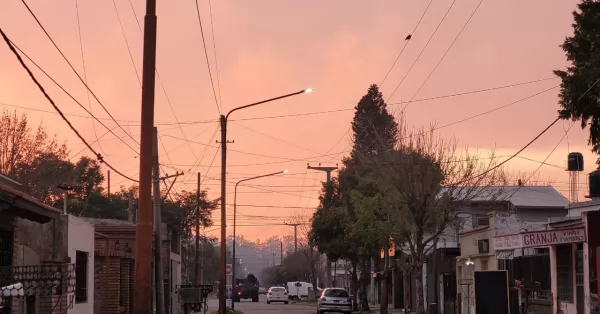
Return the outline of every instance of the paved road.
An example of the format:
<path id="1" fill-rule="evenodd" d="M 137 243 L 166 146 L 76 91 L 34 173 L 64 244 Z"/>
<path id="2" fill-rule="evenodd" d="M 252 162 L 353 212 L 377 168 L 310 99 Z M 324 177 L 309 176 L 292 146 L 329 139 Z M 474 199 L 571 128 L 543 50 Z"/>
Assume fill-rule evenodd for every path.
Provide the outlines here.
<path id="1" fill-rule="evenodd" d="M 259 302 L 255 303 L 250 300 L 243 300 L 239 303 L 235 303 L 235 308 L 244 312 L 244 314 L 263 314 L 261 313 L 270 314 L 316 314 L 316 307 L 313 305 L 285 304 L 281 303 L 276 303 L 266 304 L 266 296 L 261 295 Z M 207 313 L 211 313 L 218 309 L 218 300 L 208 300 L 209 310 Z"/>

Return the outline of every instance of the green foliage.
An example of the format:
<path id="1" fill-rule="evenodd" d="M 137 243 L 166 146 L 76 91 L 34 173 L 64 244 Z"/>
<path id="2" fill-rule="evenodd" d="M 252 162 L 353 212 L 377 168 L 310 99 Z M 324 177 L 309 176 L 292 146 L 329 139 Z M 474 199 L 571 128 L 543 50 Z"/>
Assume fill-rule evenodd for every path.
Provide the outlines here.
<path id="1" fill-rule="evenodd" d="M 367 94 L 363 96 L 355 108 L 356 109 L 354 118 L 352 122 L 353 138 L 354 142 L 351 157 L 355 158 L 356 154 L 361 155 L 375 153 L 392 149 L 396 142 L 398 126 L 393 116 L 388 113 L 387 106 L 381 93 L 377 85 L 374 84 L 369 87 Z"/>
<path id="2" fill-rule="evenodd" d="M 584 0 L 578 5 L 579 11 L 573 11 L 574 20 L 573 27 L 574 32 L 573 36 L 567 37 L 561 47 L 565 51 L 567 59 L 571 64 L 567 67 L 566 71 L 560 70 L 553 71 L 562 81 L 560 95 L 560 105 L 559 116 L 564 119 L 581 120 L 582 129 L 590 125 L 590 132 L 588 140 L 593 152 L 600 155 L 600 85 L 599 81 L 600 67 L 600 22 L 600 2 L 591 0 Z"/>
<path id="3" fill-rule="evenodd" d="M 219 204 L 219 200 L 209 200 L 206 191 L 201 191 L 200 197 L 198 197 L 196 192 L 189 192 L 184 190 L 177 194 L 174 201 L 166 201 L 163 207 L 163 221 L 176 227 L 182 231 L 182 238 L 190 238 L 194 230 L 197 220 L 199 220 L 201 229 L 212 226 L 213 222 L 211 216 L 211 212 L 216 209 Z"/>

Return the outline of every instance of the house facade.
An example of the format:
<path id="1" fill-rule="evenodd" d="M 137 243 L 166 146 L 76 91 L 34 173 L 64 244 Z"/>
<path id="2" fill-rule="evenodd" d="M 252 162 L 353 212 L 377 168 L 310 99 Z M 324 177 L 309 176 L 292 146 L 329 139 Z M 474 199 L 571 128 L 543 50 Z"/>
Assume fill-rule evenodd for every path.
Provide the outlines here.
<path id="1" fill-rule="evenodd" d="M 68 217 L 53 207 L 49 206 L 22 192 L 20 184 L 4 176 L 0 176 L 0 295 L 0 314 L 24 313 L 28 314 L 49 313 L 66 314 L 69 306 L 68 295 L 75 290 L 75 265 L 69 259 L 67 248 Z"/>

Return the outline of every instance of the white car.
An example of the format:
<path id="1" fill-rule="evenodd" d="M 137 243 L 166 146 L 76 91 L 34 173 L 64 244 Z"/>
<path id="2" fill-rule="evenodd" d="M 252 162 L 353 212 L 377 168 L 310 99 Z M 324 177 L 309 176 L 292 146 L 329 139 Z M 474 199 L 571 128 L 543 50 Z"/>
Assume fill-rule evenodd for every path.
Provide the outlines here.
<path id="1" fill-rule="evenodd" d="M 288 294 L 285 288 L 283 287 L 272 287 L 268 289 L 267 296 L 267 304 L 269 304 L 272 302 L 283 302 L 287 305 L 289 301 L 288 298 Z"/>

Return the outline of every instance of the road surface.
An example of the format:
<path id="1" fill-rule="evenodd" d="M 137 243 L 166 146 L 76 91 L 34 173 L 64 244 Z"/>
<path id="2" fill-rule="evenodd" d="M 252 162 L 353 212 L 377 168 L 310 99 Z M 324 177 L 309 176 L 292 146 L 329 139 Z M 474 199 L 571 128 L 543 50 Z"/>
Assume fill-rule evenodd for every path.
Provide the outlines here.
<path id="1" fill-rule="evenodd" d="M 266 301 L 266 296 L 262 295 L 261 294 L 259 302 L 255 303 L 250 300 L 243 300 L 235 305 L 236 310 L 242 311 L 246 314 L 310 314 L 316 314 L 316 305 L 275 303 L 267 304 Z M 207 313 L 218 310 L 218 300 L 208 300 L 209 310 Z"/>

